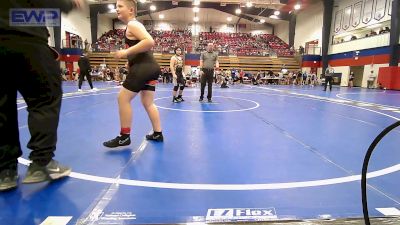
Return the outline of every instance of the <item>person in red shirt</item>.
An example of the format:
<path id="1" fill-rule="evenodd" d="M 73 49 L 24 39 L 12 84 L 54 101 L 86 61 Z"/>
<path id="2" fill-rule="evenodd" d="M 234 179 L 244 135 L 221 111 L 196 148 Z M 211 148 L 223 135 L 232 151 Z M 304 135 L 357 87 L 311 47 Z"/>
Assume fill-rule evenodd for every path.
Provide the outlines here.
<path id="1" fill-rule="evenodd" d="M 245 74 L 243 70 L 241 70 L 239 74 L 240 79 L 239 77 L 240 80 L 240 83 L 243 83 L 244 74 Z"/>

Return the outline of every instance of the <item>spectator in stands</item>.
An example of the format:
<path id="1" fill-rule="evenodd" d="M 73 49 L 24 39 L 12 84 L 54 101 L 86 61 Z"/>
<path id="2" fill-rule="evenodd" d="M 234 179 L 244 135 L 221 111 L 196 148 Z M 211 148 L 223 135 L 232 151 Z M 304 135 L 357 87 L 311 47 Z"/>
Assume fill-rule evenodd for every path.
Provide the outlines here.
<path id="1" fill-rule="evenodd" d="M 239 75 L 239 80 L 241 81 L 239 82 L 243 84 L 244 82 L 244 76 L 245 74 L 243 70 L 240 70 Z"/>
<path id="2" fill-rule="evenodd" d="M 232 84 L 233 85 L 238 82 L 240 82 L 239 73 L 236 69 L 232 69 L 234 70 L 231 70 Z"/>
<path id="3" fill-rule="evenodd" d="M 196 84 L 199 80 L 200 74 L 199 70 L 201 69 L 198 67 L 194 69 L 192 69 L 191 75 L 192 83 Z"/>
<path id="4" fill-rule="evenodd" d="M 308 76 L 306 71 L 305 70 L 302 74 L 302 85 L 307 85 L 307 80 Z"/>
<path id="5" fill-rule="evenodd" d="M 317 78 L 315 72 L 312 72 L 311 75 L 311 79 L 310 77 L 311 81 L 310 83 L 311 87 L 314 87 L 315 86 L 317 82 Z"/>
<path id="6" fill-rule="evenodd" d="M 295 53 L 295 49 L 294 46 L 292 46 L 289 51 L 290 55 L 293 55 Z M 257 54 L 260 55 L 262 54 Z"/>
<path id="7" fill-rule="evenodd" d="M 293 78 L 293 73 L 294 72 L 290 71 L 288 73 L 287 79 L 288 77 L 287 84 L 292 84 Z"/>
<path id="8" fill-rule="evenodd" d="M 301 46 L 300 45 L 299 50 L 300 55 L 303 55 L 304 53 L 304 48 L 305 47 Z"/>
<path id="9" fill-rule="evenodd" d="M 77 44 L 79 49 L 82 49 L 83 45 L 82 47 L 82 39 L 79 35 L 77 38 Z"/>
<path id="10" fill-rule="evenodd" d="M 298 71 L 297 76 L 296 75 L 297 79 L 296 84 L 298 85 L 302 85 L 303 79 L 303 75 L 301 71 Z"/>
<path id="11" fill-rule="evenodd" d="M 386 90 L 386 86 L 385 88 L 382 83 L 379 82 L 378 85 L 378 87 L 376 88 Z"/>
<path id="12" fill-rule="evenodd" d="M 67 81 L 67 78 L 65 74 L 65 70 L 63 68 L 61 71 L 61 77 L 62 81 Z"/>
<path id="13" fill-rule="evenodd" d="M 163 80 L 163 83 L 168 83 L 168 70 L 167 72 L 166 67 L 163 67 L 161 71 Z"/>
<path id="14" fill-rule="evenodd" d="M 69 76 L 68 71 L 68 69 L 67 68 L 64 68 L 62 69 L 61 70 L 62 79 L 65 81 L 69 80 L 68 79 L 68 74 Z"/>
<path id="15" fill-rule="evenodd" d="M 67 68 L 69 67 L 65 68 L 65 74 L 68 80 L 74 80 L 74 79 L 71 72 L 69 68 Z"/>
<path id="16" fill-rule="evenodd" d="M 291 83 L 293 86 L 297 84 L 297 74 L 295 71 L 292 76 L 292 82 Z"/>
<path id="17" fill-rule="evenodd" d="M 78 65 L 80 70 L 78 88 L 78 92 L 82 92 L 82 83 L 85 77 L 86 77 L 90 87 L 92 91 L 97 91 L 97 88 L 94 88 L 92 82 L 91 73 L 90 75 L 91 69 L 91 67 L 90 62 L 87 56 L 87 54 L 86 52 L 81 55 L 79 60 L 78 61 Z"/>
<path id="18" fill-rule="evenodd" d="M 71 39 L 70 38 L 71 48 L 76 48 L 76 36 L 74 35 L 70 37 Z"/>
<path id="19" fill-rule="evenodd" d="M 202 53 L 200 58 L 201 78 L 201 94 L 199 100 L 199 101 L 203 101 L 204 95 L 204 90 L 207 82 L 208 88 L 208 92 L 207 96 L 208 102 L 212 102 L 212 88 L 214 72 L 214 68 L 219 70 L 218 53 L 214 52 L 214 47 L 213 43 L 208 43 L 207 47 L 207 51 Z"/>
<path id="20" fill-rule="evenodd" d="M 172 74 L 169 67 L 165 67 L 165 68 L 167 75 L 167 81 L 168 83 L 172 83 Z"/>
<path id="21" fill-rule="evenodd" d="M 251 80 L 253 85 L 258 85 L 261 78 L 261 75 L 259 71 L 257 74 L 252 76 Z"/>
<path id="22" fill-rule="evenodd" d="M 175 48 L 175 55 L 172 56 L 170 60 L 170 68 L 173 78 L 173 86 L 174 84 L 173 91 L 173 97 L 172 102 L 177 103 L 184 101 L 183 97 L 182 99 L 182 94 L 185 87 L 185 78 L 183 73 L 184 63 L 184 59 L 183 61 L 184 56 L 182 54 L 182 50 L 180 47 L 176 47 L 178 48 Z M 177 97 L 177 94 L 179 88 L 179 93 Z"/>
<path id="23" fill-rule="evenodd" d="M 356 40 L 358 38 L 354 35 L 352 35 L 351 38 L 351 40 Z"/>
<path id="24" fill-rule="evenodd" d="M 122 84 L 125 80 L 128 73 L 127 66 L 125 66 L 127 65 L 123 66 L 119 69 L 119 74 L 120 76 L 119 81 L 120 79 L 120 84 Z"/>
<path id="25" fill-rule="evenodd" d="M 115 80 L 114 73 L 110 68 L 107 68 L 105 73 L 105 77 L 107 81 L 111 81 Z"/>
<path id="26" fill-rule="evenodd" d="M 119 67 L 117 66 L 111 71 L 113 71 L 114 81 L 119 82 L 120 82 Z"/>
<path id="27" fill-rule="evenodd" d="M 390 33 L 390 28 L 388 27 L 384 27 L 386 28 L 381 28 L 379 32 L 379 34 Z"/>
<path id="28" fill-rule="evenodd" d="M 227 75 L 223 73 L 221 73 L 221 84 L 220 88 L 229 88 L 229 86 L 227 85 L 229 81 L 229 75 Z"/>

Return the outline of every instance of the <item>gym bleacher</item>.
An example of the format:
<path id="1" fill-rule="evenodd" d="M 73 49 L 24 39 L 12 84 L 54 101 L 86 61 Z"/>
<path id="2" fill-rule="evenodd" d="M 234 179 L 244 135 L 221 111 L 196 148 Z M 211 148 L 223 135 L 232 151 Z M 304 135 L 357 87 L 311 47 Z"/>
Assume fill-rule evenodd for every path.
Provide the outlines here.
<path id="1" fill-rule="evenodd" d="M 288 45 L 277 36 L 270 34 L 253 35 L 249 33 L 240 33 L 202 32 L 200 35 L 200 41 L 197 47 L 195 54 L 199 54 L 204 51 L 204 47 L 208 42 L 213 42 L 220 55 L 219 60 L 221 69 L 237 69 L 252 73 L 268 71 L 278 73 L 284 68 L 290 71 L 296 71 L 300 69 L 300 64 L 294 56 Z M 153 48 L 155 58 L 161 67 L 169 67 L 170 58 L 173 54 L 173 50 L 179 43 L 187 52 L 191 52 L 192 46 L 191 33 L 186 31 L 175 30 L 171 31 L 152 31 L 151 33 L 157 45 Z M 125 60 L 114 59 L 109 52 L 115 50 L 113 43 L 118 42 L 123 39 L 123 33 L 118 30 L 108 32 L 99 38 L 97 43 L 102 46 L 101 51 L 96 51 L 97 48 L 93 48 L 93 51 L 89 55 L 92 66 L 98 66 L 103 63 L 112 68 L 125 65 Z M 109 51 L 103 51 L 108 48 Z M 103 40 L 107 40 L 106 44 Z"/>

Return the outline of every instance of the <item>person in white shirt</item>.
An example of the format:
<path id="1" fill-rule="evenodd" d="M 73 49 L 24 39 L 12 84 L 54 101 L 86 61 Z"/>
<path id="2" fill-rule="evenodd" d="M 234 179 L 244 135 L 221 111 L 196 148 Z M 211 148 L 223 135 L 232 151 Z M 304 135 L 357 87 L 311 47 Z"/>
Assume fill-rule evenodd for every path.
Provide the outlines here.
<path id="1" fill-rule="evenodd" d="M 324 90 L 322 91 L 326 91 L 328 83 L 329 81 L 329 88 L 331 92 L 332 88 L 332 84 L 334 72 L 334 70 L 329 64 L 325 71 L 325 81 Z"/>

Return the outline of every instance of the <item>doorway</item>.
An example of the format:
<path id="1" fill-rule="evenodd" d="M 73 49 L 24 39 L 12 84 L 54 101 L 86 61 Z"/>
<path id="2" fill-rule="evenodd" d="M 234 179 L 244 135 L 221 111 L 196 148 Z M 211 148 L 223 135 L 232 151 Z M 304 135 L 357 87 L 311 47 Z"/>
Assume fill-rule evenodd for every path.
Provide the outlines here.
<path id="1" fill-rule="evenodd" d="M 362 85 L 363 76 L 364 70 L 364 66 L 350 66 L 350 72 L 354 72 L 354 78 L 353 83 L 354 87 L 361 87 Z"/>

